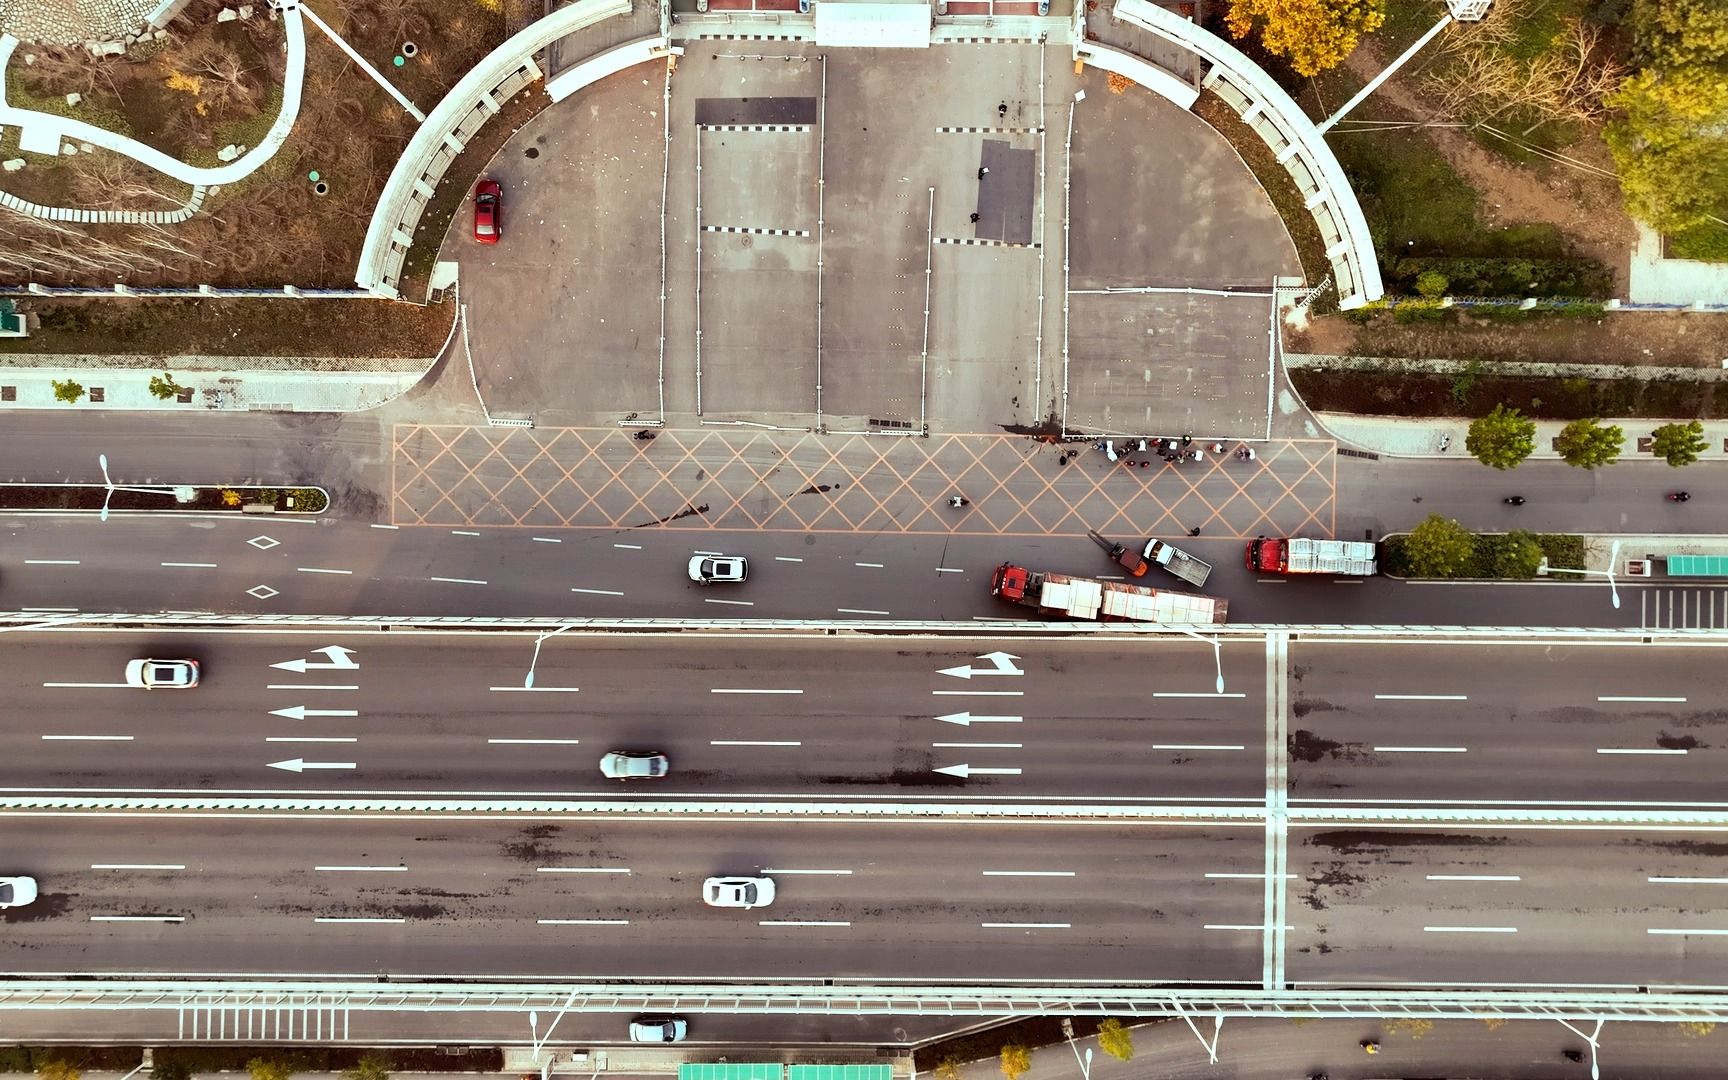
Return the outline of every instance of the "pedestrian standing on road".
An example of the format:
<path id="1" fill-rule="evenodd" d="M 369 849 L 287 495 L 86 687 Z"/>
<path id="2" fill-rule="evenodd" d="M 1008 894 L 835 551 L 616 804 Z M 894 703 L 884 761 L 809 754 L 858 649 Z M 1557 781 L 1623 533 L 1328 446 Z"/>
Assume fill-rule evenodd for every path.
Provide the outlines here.
<path id="1" fill-rule="evenodd" d="M 977 178 L 981 181 L 990 170 L 987 166 L 985 167 L 980 167 L 977 174 Z"/>
<path id="2" fill-rule="evenodd" d="M 999 118 L 1005 118 L 1008 108 L 1007 103 L 1004 101 L 998 105 L 998 110 Z"/>
<path id="3" fill-rule="evenodd" d="M 976 212 L 970 213 L 970 222 L 974 224 L 978 223 L 980 219 L 980 214 Z"/>

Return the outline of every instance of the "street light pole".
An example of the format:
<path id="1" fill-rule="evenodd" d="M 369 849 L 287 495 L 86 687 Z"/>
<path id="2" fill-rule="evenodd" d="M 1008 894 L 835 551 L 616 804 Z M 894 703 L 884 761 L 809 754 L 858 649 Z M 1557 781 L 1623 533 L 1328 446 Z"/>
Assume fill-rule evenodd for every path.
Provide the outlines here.
<path id="1" fill-rule="evenodd" d="M 1214 651 L 1214 656 L 1216 673 L 1215 690 L 1217 694 L 1223 695 L 1225 686 L 1221 663 L 1221 643 L 1217 637 L 1207 638 L 1185 627 L 1177 626 L 1178 631 L 1194 639 L 1211 645 Z"/>
<path id="2" fill-rule="evenodd" d="M 1074 1031 L 1071 1019 L 1063 1016 L 1060 1020 L 1061 1028 L 1075 1057 L 1080 1069 L 1082 1080 L 1089 1080 L 1093 1051 L 1091 1047 L 1086 1048 L 1083 1055 L 1075 1043 Z"/>
<path id="3" fill-rule="evenodd" d="M 1548 565 L 1545 555 L 1539 563 L 1537 569 L 1537 575 L 1543 576 L 1559 573 L 1566 573 L 1597 576 L 1606 576 L 1611 593 L 1612 606 L 1617 609 L 1622 607 L 1615 580 L 1615 568 L 1621 541 L 1617 539 L 1612 543 L 1607 571 L 1571 568 L 1556 568 Z"/>
<path id="4" fill-rule="evenodd" d="M 574 624 L 564 624 L 551 631 L 542 633 L 536 636 L 533 654 L 529 668 L 525 676 L 523 685 L 525 689 L 533 689 L 536 667 L 543 643 L 548 639 L 566 631 L 574 628 Z"/>
<path id="5" fill-rule="evenodd" d="M 153 488 L 118 486 L 112 482 L 108 469 L 108 461 L 105 453 L 99 453 L 98 462 L 103 478 L 105 493 L 104 501 L 99 512 L 99 520 L 104 523 L 108 519 L 110 501 L 115 491 L 123 491 L 172 496 L 176 493 L 172 488 Z"/>

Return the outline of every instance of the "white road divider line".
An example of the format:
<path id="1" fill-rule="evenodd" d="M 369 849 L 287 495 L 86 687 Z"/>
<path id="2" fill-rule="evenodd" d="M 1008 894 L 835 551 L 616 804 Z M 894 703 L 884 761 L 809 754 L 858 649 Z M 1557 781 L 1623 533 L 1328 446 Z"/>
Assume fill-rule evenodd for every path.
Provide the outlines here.
<path id="1" fill-rule="evenodd" d="M 1728 929 L 1696 928 L 1647 928 L 1647 934 L 1652 935 L 1685 936 L 1728 936 Z"/>
<path id="2" fill-rule="evenodd" d="M 1016 696 L 1024 696 L 1024 691 L 1012 690 L 933 690 L 933 696 L 993 696 L 997 697 Z"/>
<path id="3" fill-rule="evenodd" d="M 333 691 L 356 691 L 360 689 L 359 684 L 267 684 L 267 689 L 274 690 L 310 690 Z"/>
<path id="4" fill-rule="evenodd" d="M 539 537 L 537 536 L 529 538 L 534 542 L 551 543 L 556 544 L 563 543 L 560 538 Z"/>
<path id="5" fill-rule="evenodd" d="M 723 553 L 718 551 L 694 550 L 693 554 L 698 556 L 711 557 L 721 557 Z"/>
<path id="6" fill-rule="evenodd" d="M 394 917 L 316 917 L 312 920 L 316 923 L 379 924 L 402 924 L 406 922 L 406 918 Z"/>
<path id="7" fill-rule="evenodd" d="M 553 738 L 488 738 L 486 743 L 497 745 L 579 745 L 581 740 L 575 739 Z"/>
<path id="8" fill-rule="evenodd" d="M 1423 927 L 1424 932 L 1443 933 L 1476 933 L 1509 934 L 1518 932 L 1518 927 L 1492 926 L 1435 926 L 1431 925 Z"/>
<path id="9" fill-rule="evenodd" d="M 1392 753 L 1467 753 L 1467 747 L 1439 746 L 1374 745 L 1373 750 L 1377 752 Z"/>
<path id="10" fill-rule="evenodd" d="M 1697 884 L 1728 885 L 1728 877 L 1689 877 L 1667 876 L 1649 876 L 1646 881 L 1652 883 Z"/>
<path id="11" fill-rule="evenodd" d="M 1241 879 L 1264 880 L 1268 875 L 1264 872 L 1208 872 L 1203 875 L 1204 878 L 1213 879 Z M 1300 875 L 1292 873 L 1287 873 L 1281 876 L 1285 880 L 1298 880 Z"/>
<path id="12" fill-rule="evenodd" d="M 1425 880 L 1434 881 L 1482 882 L 1520 882 L 1522 879 L 1520 875 L 1501 875 L 1427 874 Z"/>
<path id="13" fill-rule="evenodd" d="M 887 617 L 891 613 L 884 610 L 838 608 L 836 613 L 882 616 Z"/>
<path id="14" fill-rule="evenodd" d="M 574 593 L 593 595 L 620 597 L 625 595 L 622 591 L 573 587 L 570 591 Z"/>
<path id="15" fill-rule="evenodd" d="M 1602 755 L 1645 755 L 1668 756 L 1683 756 L 1688 754 L 1688 750 L 1683 748 L 1598 748 L 1595 752 Z"/>
<path id="16" fill-rule="evenodd" d="M 408 868 L 404 865 L 315 865 L 314 870 L 322 872 L 407 872 Z"/>
<path id="17" fill-rule="evenodd" d="M 270 743 L 354 743 L 358 741 L 357 737 L 308 737 L 297 736 L 293 737 L 266 737 L 265 742 Z"/>
<path id="18" fill-rule="evenodd" d="M 883 568 L 884 564 L 872 562 L 854 562 L 855 567 L 866 568 Z"/>
<path id="19" fill-rule="evenodd" d="M 932 742 L 931 747 L 936 748 L 1022 749 L 1023 743 L 987 742 Z"/>
<path id="20" fill-rule="evenodd" d="M 463 530 L 451 530 L 453 535 L 473 536 L 477 537 L 481 534 L 477 531 Z"/>
<path id="21" fill-rule="evenodd" d="M 642 550 L 642 545 L 623 543 L 614 543 L 612 546 L 617 549 L 632 550 Z"/>
<path id="22" fill-rule="evenodd" d="M 798 747 L 802 745 L 800 741 L 762 741 L 740 740 L 710 740 L 710 746 L 766 747 Z"/>
<path id="23" fill-rule="evenodd" d="M 44 682 L 42 687 L 49 688 L 126 688 L 129 684 L 123 683 L 101 682 Z"/>
<path id="24" fill-rule="evenodd" d="M 1388 701 L 1467 701 L 1469 696 L 1461 694 L 1454 695 L 1438 694 L 1375 694 L 1373 699 Z"/>
<path id="25" fill-rule="evenodd" d="M 214 563 L 170 562 L 160 562 L 160 566 L 166 568 L 217 568 L 218 564 Z"/>
<path id="26" fill-rule="evenodd" d="M 704 598 L 704 602 L 715 604 L 742 606 L 754 606 L 754 602 L 741 600 L 722 599 L 714 598 Z"/>
<path id="27" fill-rule="evenodd" d="M 139 916 L 89 916 L 89 922 L 140 922 L 163 923 L 184 923 L 185 917 L 181 916 L 161 916 L 157 915 Z"/>
<path id="28" fill-rule="evenodd" d="M 319 574 L 342 575 L 353 575 L 353 570 L 326 568 L 304 567 L 296 567 L 298 572 Z"/>
<path id="29" fill-rule="evenodd" d="M 979 925 L 983 928 L 1038 929 L 1070 929 L 1072 924 L 1065 922 L 984 922 Z"/>
<path id="30" fill-rule="evenodd" d="M 1246 750 L 1246 746 L 1242 744 L 1153 744 L 1152 749 L 1162 751 L 1242 751 Z"/>
<path id="31" fill-rule="evenodd" d="M 1035 877 L 1068 878 L 1076 877 L 1076 872 L 1070 871 L 1002 870 L 982 870 L 980 875 L 995 877 Z"/>
<path id="32" fill-rule="evenodd" d="M 80 565 L 80 560 L 35 559 L 27 559 L 23 561 L 27 565 Z"/>
<path id="33" fill-rule="evenodd" d="M 774 556 L 775 561 L 795 563 L 801 563 L 804 559 L 797 557 Z"/>
<path id="34" fill-rule="evenodd" d="M 392 524 L 383 524 L 373 523 L 368 526 L 375 529 L 388 530 L 398 530 L 399 526 Z"/>
<path id="35" fill-rule="evenodd" d="M 1260 932 L 1268 930 L 1268 926 L 1264 924 L 1204 924 L 1203 929 L 1215 931 L 1237 931 Z M 1286 932 L 1294 929 L 1294 925 L 1287 924 L 1282 927 Z M 1277 929 L 1275 926 L 1269 929 Z"/>
<path id="36" fill-rule="evenodd" d="M 1220 693 L 1215 692 L 1154 692 L 1151 697 L 1158 698 L 1175 698 L 1186 699 L 1209 698 L 1245 698 L 1247 694 L 1240 692 L 1230 692 Z"/>
<path id="37" fill-rule="evenodd" d="M 714 694 L 733 694 L 784 695 L 800 695 L 805 692 L 801 689 L 744 688 L 711 688 L 710 692 Z"/>
<path id="38" fill-rule="evenodd" d="M 589 873 L 600 874 L 630 874 L 631 870 L 627 868 L 601 867 L 538 867 L 536 873 L 563 874 L 585 874 Z"/>
<path id="39" fill-rule="evenodd" d="M 44 741 L 82 741 L 105 742 L 134 741 L 136 736 L 128 735 L 44 735 L 40 737 Z"/>
<path id="40" fill-rule="evenodd" d="M 629 925 L 631 920 L 623 919 L 538 919 L 536 924 L 553 926 L 566 925 L 598 926 L 603 925 Z"/>
<path id="41" fill-rule="evenodd" d="M 807 875 L 830 876 L 850 876 L 854 872 L 849 869 L 802 869 L 768 868 L 761 871 L 765 875 Z"/>
<path id="42" fill-rule="evenodd" d="M 492 692 L 556 693 L 572 693 L 579 692 L 579 687 L 564 687 L 542 686 L 529 687 L 519 686 L 492 686 L 487 689 Z"/>
<path id="43" fill-rule="evenodd" d="M 1689 699 L 1684 696 L 1598 696 L 1596 700 L 1601 703 L 1686 703 Z"/>
<path id="44" fill-rule="evenodd" d="M 100 863 L 91 865 L 91 870 L 148 870 L 167 871 L 182 870 L 186 869 L 186 864 L 117 864 Z"/>
<path id="45" fill-rule="evenodd" d="M 965 573 L 964 568 L 958 568 L 936 567 L 934 572 L 941 573 Z"/>
<path id="46" fill-rule="evenodd" d="M 848 927 L 852 925 L 850 921 L 830 920 L 759 920 L 759 926 L 814 927 Z"/>
<path id="47" fill-rule="evenodd" d="M 489 583 L 485 580 L 437 577 L 429 577 L 428 580 L 436 582 L 475 585 L 485 586 Z"/>

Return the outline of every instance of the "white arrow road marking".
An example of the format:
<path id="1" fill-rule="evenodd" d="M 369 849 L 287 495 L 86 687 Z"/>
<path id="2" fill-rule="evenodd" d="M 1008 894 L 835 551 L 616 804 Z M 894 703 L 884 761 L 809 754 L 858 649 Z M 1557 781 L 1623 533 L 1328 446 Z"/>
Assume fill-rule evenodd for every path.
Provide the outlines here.
<path id="1" fill-rule="evenodd" d="M 350 657 L 354 650 L 340 646 L 330 646 L 312 650 L 315 653 L 321 653 L 326 656 L 328 662 L 318 662 L 301 659 L 272 664 L 271 667 L 302 673 L 311 670 L 351 670 L 358 669 L 360 665 Z"/>
<path id="2" fill-rule="evenodd" d="M 963 763 L 955 765 L 935 768 L 935 772 L 965 779 L 972 775 L 1020 775 L 1023 771 L 1019 768 L 976 767 Z"/>
<path id="3" fill-rule="evenodd" d="M 1019 716 L 974 715 L 967 711 L 957 713 L 944 715 L 935 717 L 936 720 L 962 726 L 968 726 L 975 723 L 1020 723 L 1024 719 Z"/>
<path id="4" fill-rule="evenodd" d="M 304 706 L 297 705 L 289 708 L 271 710 L 269 714 L 297 720 L 302 720 L 309 716 L 318 717 L 355 717 L 359 715 L 357 710 L 337 710 L 309 709 Z"/>
<path id="5" fill-rule="evenodd" d="M 357 763 L 351 762 L 310 762 L 297 758 L 272 763 L 268 763 L 268 767 L 299 773 L 308 770 L 351 770 L 357 768 Z"/>
<path id="6" fill-rule="evenodd" d="M 977 659 L 987 661 L 990 667 L 976 668 L 969 665 L 943 669 L 939 669 L 938 673 L 966 679 L 976 676 L 1017 676 L 1025 674 L 1013 662 L 1021 658 L 1001 651 L 981 655 Z"/>

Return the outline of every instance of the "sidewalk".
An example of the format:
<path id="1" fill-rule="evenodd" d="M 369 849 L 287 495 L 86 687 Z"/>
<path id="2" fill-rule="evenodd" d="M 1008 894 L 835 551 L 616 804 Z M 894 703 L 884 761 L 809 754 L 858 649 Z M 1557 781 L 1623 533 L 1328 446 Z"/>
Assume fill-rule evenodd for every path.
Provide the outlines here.
<path id="1" fill-rule="evenodd" d="M 57 367 L 16 364 L 18 357 L 6 357 L 0 368 L 0 410 L 27 409 L 79 411 L 92 410 L 184 412 L 267 410 L 301 412 L 358 412 L 378 407 L 405 393 L 423 378 L 431 360 L 392 361 L 393 368 L 330 370 L 318 367 L 332 363 L 329 358 L 275 358 L 286 362 L 281 368 L 198 369 L 198 357 L 135 358 L 149 361 L 146 366 Z M 163 401 L 149 392 L 150 380 L 166 372 L 189 392 Z M 68 379 L 84 386 L 86 394 L 74 404 L 56 400 L 52 383 Z"/>
<path id="2" fill-rule="evenodd" d="M 551 1075 L 573 1074 L 588 1077 L 596 1074 L 677 1075 L 681 1065 L 724 1063 L 846 1064 L 887 1066 L 896 1080 L 912 1080 L 911 1052 L 887 1057 L 859 1047 L 801 1048 L 792 1052 L 768 1046 L 728 1043 L 689 1043 L 660 1046 L 650 1044 L 613 1046 L 579 1050 L 548 1046 L 536 1056 L 529 1047 L 504 1047 L 504 1075 L 538 1078 L 549 1054 L 552 1058 Z"/>
<path id="3" fill-rule="evenodd" d="M 1398 457 L 1469 458 L 1464 444 L 1472 418 L 1463 417 L 1418 418 L 1330 413 L 1313 413 L 1320 425 L 1342 444 L 1362 450 Z M 1604 419 L 1604 425 L 1619 425 L 1627 437 L 1620 461 L 1624 462 L 1639 459 L 1660 460 L 1637 451 L 1637 441 L 1666 421 L 1648 418 Z M 1709 444 L 1698 462 L 1728 461 L 1728 420 L 1704 421 L 1704 436 Z M 1560 455 L 1553 448 L 1553 442 L 1567 421 L 1536 421 L 1536 448 L 1530 459 L 1558 459 Z M 1449 436 L 1450 447 L 1441 449 Z"/>

